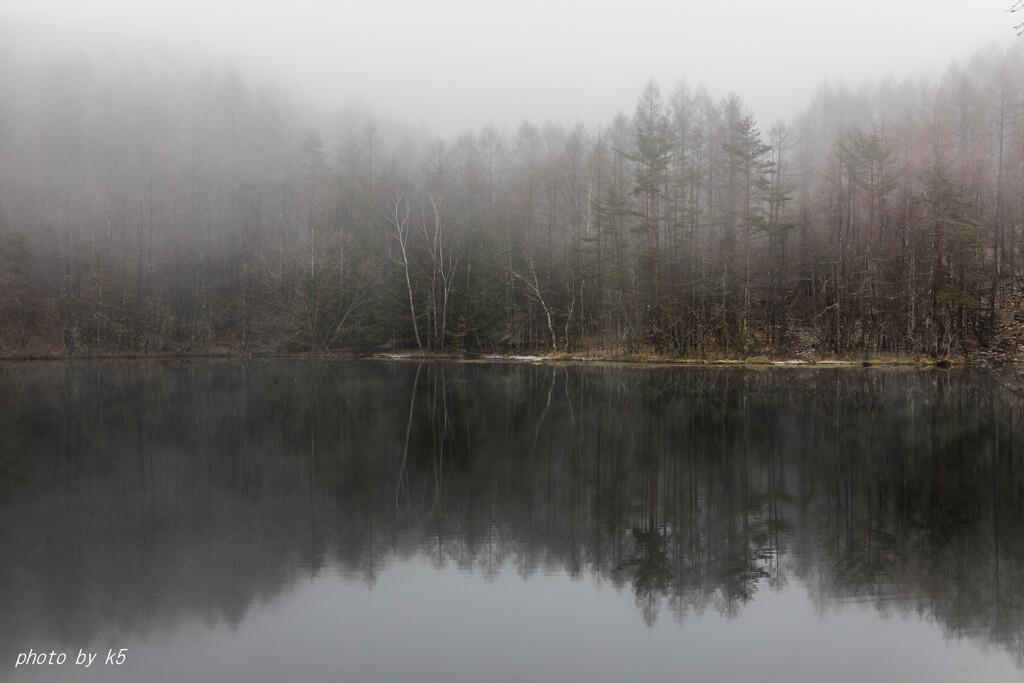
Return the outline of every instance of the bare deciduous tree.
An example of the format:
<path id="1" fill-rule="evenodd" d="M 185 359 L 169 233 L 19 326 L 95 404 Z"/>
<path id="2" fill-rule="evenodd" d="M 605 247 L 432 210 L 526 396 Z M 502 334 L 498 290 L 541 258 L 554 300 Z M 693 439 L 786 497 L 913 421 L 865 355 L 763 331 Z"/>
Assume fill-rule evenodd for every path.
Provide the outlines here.
<path id="1" fill-rule="evenodd" d="M 409 225 L 410 210 L 408 202 L 403 193 L 399 192 L 395 198 L 388 200 L 385 213 L 391 229 L 391 235 L 399 245 L 400 257 L 398 262 L 402 267 L 407 290 L 410 315 L 418 349 L 422 349 L 423 345 L 420 337 L 410 274 L 410 264 L 408 252 L 408 246 L 410 230 Z"/>

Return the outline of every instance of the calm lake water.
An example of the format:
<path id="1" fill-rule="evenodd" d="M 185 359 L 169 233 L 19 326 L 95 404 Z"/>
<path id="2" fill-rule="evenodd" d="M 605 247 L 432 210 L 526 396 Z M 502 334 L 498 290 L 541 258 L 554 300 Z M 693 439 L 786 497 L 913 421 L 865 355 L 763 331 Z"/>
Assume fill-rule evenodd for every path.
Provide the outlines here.
<path id="1" fill-rule="evenodd" d="M 1016 379 L 1002 372 L 951 370 L 678 368 L 386 362 L 110 362 L 0 364 L 0 681 L 108 682 L 455 681 L 1012 681 L 1024 677 L 1024 403 Z"/>

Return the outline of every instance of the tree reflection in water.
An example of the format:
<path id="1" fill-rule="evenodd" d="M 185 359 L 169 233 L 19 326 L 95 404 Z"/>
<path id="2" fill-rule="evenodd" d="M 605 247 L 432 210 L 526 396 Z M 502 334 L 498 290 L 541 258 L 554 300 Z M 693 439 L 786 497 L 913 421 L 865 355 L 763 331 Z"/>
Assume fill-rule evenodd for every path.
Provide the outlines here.
<path id="1" fill-rule="evenodd" d="M 1015 436 L 1024 404 L 999 374 L 979 371 L 902 371 L 847 369 L 644 368 L 376 362 L 111 362 L 0 365 L 0 632 L 6 658 L 31 639 L 81 643 L 101 632 L 146 633 L 192 616 L 237 626 L 252 606 L 329 567 L 372 586 L 387 566 L 415 556 L 492 579 L 503 572 L 557 572 L 632 589 L 642 618 L 652 625 L 664 609 L 679 620 L 711 610 L 736 618 L 760 590 L 777 590 L 799 580 L 824 612 L 834 601 L 866 601 L 883 613 L 919 614 L 942 624 L 948 635 L 1000 646 L 1024 664 L 1024 464 Z"/>

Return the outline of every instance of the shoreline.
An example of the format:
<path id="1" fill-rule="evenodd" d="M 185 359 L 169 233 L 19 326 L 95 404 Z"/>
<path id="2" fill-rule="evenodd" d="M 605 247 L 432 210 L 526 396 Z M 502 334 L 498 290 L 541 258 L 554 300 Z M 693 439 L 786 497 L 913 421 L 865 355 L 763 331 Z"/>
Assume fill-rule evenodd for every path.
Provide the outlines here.
<path id="1" fill-rule="evenodd" d="M 689 358 L 655 354 L 545 353 L 512 353 L 504 354 L 465 352 L 432 352 L 419 350 L 391 351 L 342 350 L 320 354 L 309 353 L 239 352 L 228 348 L 201 352 L 137 353 L 62 354 L 46 353 L 0 355 L 0 363 L 43 361 L 161 360 L 258 360 L 262 359 L 325 360 L 355 359 L 387 361 L 439 361 L 483 363 L 578 364 L 602 364 L 719 367 L 726 366 L 823 368 L 848 367 L 910 367 L 946 369 L 957 366 L 986 367 L 1021 364 L 1022 360 L 1014 357 L 938 358 L 900 356 L 879 356 L 862 359 L 829 357 L 807 358 L 752 356 L 744 358 Z"/>
<path id="2" fill-rule="evenodd" d="M 857 367 L 937 367 L 946 369 L 956 366 L 970 366 L 1016 364 L 1019 360 L 989 359 L 960 359 L 875 358 L 862 360 L 829 358 L 817 359 L 769 358 L 762 356 L 734 359 L 725 358 L 715 359 L 683 358 L 640 354 L 630 355 L 538 354 L 500 354 L 462 355 L 394 352 L 359 356 L 370 360 L 411 361 L 424 361 L 447 360 L 461 362 L 496 362 L 542 364 L 604 364 L 707 367 L 800 367 L 804 368 Z"/>

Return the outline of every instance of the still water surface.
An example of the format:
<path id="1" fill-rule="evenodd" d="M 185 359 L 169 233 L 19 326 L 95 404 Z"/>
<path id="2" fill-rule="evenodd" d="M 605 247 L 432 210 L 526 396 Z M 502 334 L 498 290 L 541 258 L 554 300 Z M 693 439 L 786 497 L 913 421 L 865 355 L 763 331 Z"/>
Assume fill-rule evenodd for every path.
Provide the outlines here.
<path id="1" fill-rule="evenodd" d="M 1014 377 L 996 372 L 838 369 L 650 368 L 375 362 L 119 362 L 0 364 L 0 680 L 7 681 L 609 681 L 1002 681 L 1024 677 L 1024 458 L 1019 440 L 1024 405 Z M 65 663 L 14 665 L 29 651 L 66 654 Z M 88 669 L 74 660 L 97 654 Z"/>

